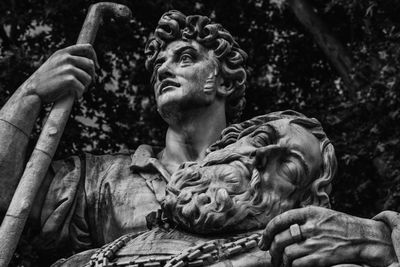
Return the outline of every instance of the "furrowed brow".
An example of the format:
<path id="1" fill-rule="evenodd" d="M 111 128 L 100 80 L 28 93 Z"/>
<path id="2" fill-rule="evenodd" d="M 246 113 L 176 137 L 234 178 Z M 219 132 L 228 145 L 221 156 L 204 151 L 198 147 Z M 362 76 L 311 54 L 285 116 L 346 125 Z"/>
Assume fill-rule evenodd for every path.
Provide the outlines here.
<path id="1" fill-rule="evenodd" d="M 187 45 L 180 47 L 172 52 L 174 56 L 178 56 L 183 52 L 189 50 L 196 52 L 198 51 L 190 45 Z M 165 61 L 167 57 L 165 55 L 161 55 L 155 59 L 154 65 L 156 65 L 165 62 Z"/>
<path id="2" fill-rule="evenodd" d="M 197 50 L 191 46 L 190 45 L 186 45 L 186 46 L 181 47 L 174 51 L 174 55 L 180 55 L 182 52 L 190 50 L 196 52 L 197 52 Z"/>

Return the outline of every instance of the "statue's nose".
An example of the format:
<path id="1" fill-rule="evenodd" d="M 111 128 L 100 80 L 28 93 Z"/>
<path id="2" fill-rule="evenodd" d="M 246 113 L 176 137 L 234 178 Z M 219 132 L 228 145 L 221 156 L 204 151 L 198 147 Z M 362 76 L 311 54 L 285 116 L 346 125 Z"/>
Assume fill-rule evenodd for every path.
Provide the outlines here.
<path id="1" fill-rule="evenodd" d="M 171 69 L 170 64 L 168 61 L 164 61 L 158 69 L 157 74 L 158 72 L 158 80 L 161 81 L 165 80 L 165 79 L 173 77 L 173 74 Z"/>
<path id="2" fill-rule="evenodd" d="M 219 188 L 216 192 L 215 199 L 216 207 L 218 212 L 222 212 L 232 207 L 233 203 L 226 189 L 224 188 Z"/>
<path id="3" fill-rule="evenodd" d="M 206 194 L 205 193 L 201 193 L 198 197 L 198 203 L 201 205 L 205 205 L 210 203 L 211 202 L 211 198 Z"/>

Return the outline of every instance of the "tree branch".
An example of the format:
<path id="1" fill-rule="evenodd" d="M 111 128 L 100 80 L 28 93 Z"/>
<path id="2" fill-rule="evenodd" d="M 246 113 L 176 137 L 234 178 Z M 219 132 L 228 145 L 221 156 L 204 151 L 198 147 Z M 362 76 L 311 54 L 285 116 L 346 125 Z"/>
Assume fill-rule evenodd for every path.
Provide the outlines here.
<path id="1" fill-rule="evenodd" d="M 350 97 L 354 97 L 356 89 L 360 87 L 360 83 L 351 77 L 351 73 L 354 67 L 354 64 L 350 55 L 343 45 L 337 40 L 324 23 L 315 12 L 307 0 L 288 0 L 287 3 L 299 21 L 313 36 L 316 42 L 325 54 L 329 60 L 343 80 L 344 84 L 348 88 Z"/>
<path id="2" fill-rule="evenodd" d="M 4 25 L 0 26 L 0 37 L 2 40 L 2 45 L 6 50 L 10 50 L 10 49 L 13 44 L 12 40 L 11 40 L 7 34 L 4 29 Z"/>

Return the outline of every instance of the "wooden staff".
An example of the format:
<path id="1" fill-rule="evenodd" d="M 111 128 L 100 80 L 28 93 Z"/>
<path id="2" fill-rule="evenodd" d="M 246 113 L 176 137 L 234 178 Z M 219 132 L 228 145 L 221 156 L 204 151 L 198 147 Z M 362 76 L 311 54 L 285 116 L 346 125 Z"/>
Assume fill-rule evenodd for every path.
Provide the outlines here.
<path id="1" fill-rule="evenodd" d="M 55 102 L 40 135 L 36 145 L 27 164 L 9 207 L 0 227 L 0 267 L 5 267 L 9 264 L 19 240 L 21 234 L 23 230 L 34 200 L 47 172 L 70 114 L 75 99 L 73 95 L 70 95 L 56 102 Z M 109 16 L 126 19 L 131 17 L 131 12 L 128 7 L 119 4 L 107 2 L 101 2 L 90 6 L 88 13 L 77 41 L 77 44 L 93 44 L 98 29 L 103 20 L 103 16 Z"/>

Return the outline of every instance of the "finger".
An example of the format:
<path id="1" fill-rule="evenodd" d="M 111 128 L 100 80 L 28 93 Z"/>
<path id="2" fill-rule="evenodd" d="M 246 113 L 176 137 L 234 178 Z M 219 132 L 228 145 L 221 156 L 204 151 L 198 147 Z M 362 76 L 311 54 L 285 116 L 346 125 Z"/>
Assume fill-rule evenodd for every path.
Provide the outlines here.
<path id="1" fill-rule="evenodd" d="M 79 78 L 76 76 L 70 75 L 66 80 L 66 92 L 75 96 L 75 99 L 79 99 L 82 95 L 84 91 L 87 86 L 85 83 L 81 82 L 80 78 Z M 82 72 L 82 76 L 84 72 L 78 69 L 76 69 Z M 85 75 L 89 76 L 90 77 L 89 75 L 85 73 Z"/>
<path id="2" fill-rule="evenodd" d="M 270 221 L 263 232 L 262 238 L 259 245 L 261 249 L 265 250 L 270 248 L 273 239 L 276 234 L 281 232 L 290 227 L 290 225 L 297 223 L 299 225 L 304 223 L 310 213 L 310 206 L 305 208 L 295 209 L 287 211 L 277 216 Z"/>
<path id="3" fill-rule="evenodd" d="M 84 88 L 84 89 L 88 88 L 90 84 L 92 81 L 92 76 L 91 76 L 84 71 L 80 69 L 76 68 L 75 69 L 75 75 L 78 80 L 83 84 Z M 82 96 L 83 91 L 78 93 L 79 97 Z"/>
<path id="4" fill-rule="evenodd" d="M 55 102 L 56 101 L 63 98 L 68 95 L 74 95 L 76 99 L 77 98 L 81 96 L 83 92 L 85 87 L 77 78 L 72 75 L 68 75 L 65 77 L 63 77 L 63 83 L 61 88 L 58 88 L 62 90 L 49 90 L 46 94 L 42 94 L 41 97 L 45 103 Z M 60 83 L 54 79 L 51 79 L 46 85 L 50 88 L 55 88 L 60 87 Z"/>
<path id="5" fill-rule="evenodd" d="M 289 230 L 285 230 L 275 236 L 271 245 L 269 252 L 271 256 L 271 260 L 272 266 L 279 266 L 283 260 L 284 266 L 290 266 L 292 260 L 305 255 L 309 252 L 312 252 L 312 248 L 304 240 L 298 241 L 294 240 Z"/>
<path id="6" fill-rule="evenodd" d="M 294 241 L 290 234 L 289 230 L 286 230 L 282 232 L 276 235 L 275 235 L 270 247 L 269 252 L 271 256 L 272 266 L 279 266 L 281 262 L 282 254 L 285 248 L 286 247 L 294 243 Z"/>
<path id="7" fill-rule="evenodd" d="M 313 266 L 317 267 L 328 266 L 326 262 L 325 264 L 322 259 L 320 254 L 315 253 L 310 255 L 293 260 L 292 265 L 292 267 L 304 267 Z"/>
<path id="8" fill-rule="evenodd" d="M 352 247 L 348 247 L 339 251 L 335 250 L 316 251 L 312 253 L 309 253 L 303 257 L 300 257 L 292 261 L 292 267 L 307 267 L 311 266 L 318 267 L 328 267 L 339 264 L 350 264 L 359 261 L 358 255 L 356 249 Z"/>
<path id="9" fill-rule="evenodd" d="M 84 57 L 76 56 L 72 56 L 72 55 L 67 58 L 68 63 L 76 67 L 81 69 L 90 75 L 92 78 L 93 80 L 95 77 L 95 69 L 93 60 Z"/>
<path id="10" fill-rule="evenodd" d="M 305 242 L 301 243 L 296 243 L 286 247 L 283 252 L 282 257 L 281 255 L 282 260 L 282 264 L 284 267 L 288 267 L 292 266 L 292 262 L 297 259 L 308 255 L 313 252 L 305 245 Z"/>
<path id="11" fill-rule="evenodd" d="M 96 53 L 92 45 L 90 44 L 75 44 L 77 45 L 70 46 L 66 48 L 63 49 L 63 51 L 72 55 L 77 56 L 85 57 L 91 59 L 95 62 L 96 65 L 98 65 L 98 62 Z"/>
<path id="12" fill-rule="evenodd" d="M 76 79 L 80 81 L 83 84 L 84 88 L 88 87 L 92 80 L 92 76 L 83 70 L 73 65 L 64 65 L 58 68 L 59 75 L 62 75 L 62 79 L 65 79 L 66 82 L 69 83 Z"/>

